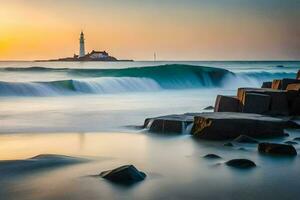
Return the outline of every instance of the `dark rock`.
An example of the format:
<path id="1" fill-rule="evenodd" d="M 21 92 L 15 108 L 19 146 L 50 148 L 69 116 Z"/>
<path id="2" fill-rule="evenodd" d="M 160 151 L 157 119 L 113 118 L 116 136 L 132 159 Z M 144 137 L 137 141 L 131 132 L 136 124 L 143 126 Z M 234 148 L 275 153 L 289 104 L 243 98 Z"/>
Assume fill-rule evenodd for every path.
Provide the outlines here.
<path id="1" fill-rule="evenodd" d="M 204 110 L 213 110 L 215 108 L 213 106 L 209 106 L 203 109 Z"/>
<path id="2" fill-rule="evenodd" d="M 300 90 L 300 83 L 292 83 L 294 84 L 289 84 L 286 89 L 286 90 L 291 91 L 289 90 L 298 91 Z M 299 79 L 298 81 L 300 81 Z"/>
<path id="3" fill-rule="evenodd" d="M 221 157 L 215 154 L 208 154 L 204 156 L 204 158 L 213 159 L 217 159 L 221 158 Z"/>
<path id="4" fill-rule="evenodd" d="M 272 85 L 272 89 L 285 90 L 286 90 L 289 84 L 295 84 L 300 83 L 300 80 L 297 79 L 285 78 L 281 80 L 273 80 Z"/>
<path id="5" fill-rule="evenodd" d="M 247 150 L 243 147 L 240 147 L 238 150 L 246 151 Z"/>
<path id="6" fill-rule="evenodd" d="M 273 80 L 271 88 L 276 90 L 280 90 L 278 89 L 282 88 L 282 84 L 281 80 Z"/>
<path id="7" fill-rule="evenodd" d="M 298 70 L 297 77 L 296 77 L 299 81 L 300 79 L 300 70 Z"/>
<path id="8" fill-rule="evenodd" d="M 234 139 L 233 141 L 239 143 L 258 143 L 258 141 L 253 138 L 250 137 L 245 135 L 240 135 L 240 136 Z"/>
<path id="9" fill-rule="evenodd" d="M 293 102 L 292 103 L 291 108 L 290 106 L 290 111 L 291 115 L 295 115 L 300 116 L 300 96 L 296 98 L 295 98 Z"/>
<path id="10" fill-rule="evenodd" d="M 297 142 L 293 141 L 286 141 L 285 143 L 290 145 L 294 145 L 299 144 Z"/>
<path id="11" fill-rule="evenodd" d="M 238 112 L 239 110 L 239 102 L 237 98 L 232 96 L 228 96 L 218 95 L 215 102 L 215 106 L 214 111 L 217 112 Z"/>
<path id="12" fill-rule="evenodd" d="M 265 114 L 278 115 L 288 115 L 289 113 L 288 100 L 287 96 L 287 92 L 284 90 L 265 89 L 259 88 L 239 88 L 238 91 L 237 95 L 240 102 L 241 102 L 241 106 L 245 104 L 245 98 L 247 93 L 252 93 L 268 95 L 271 97 L 271 102 L 269 107 L 269 111 Z"/>
<path id="13" fill-rule="evenodd" d="M 128 185 L 144 180 L 146 176 L 146 174 L 138 170 L 132 165 L 125 165 L 115 169 L 101 172 L 100 175 L 103 178 L 116 183 Z"/>
<path id="14" fill-rule="evenodd" d="M 227 165 L 232 167 L 244 169 L 256 167 L 256 165 L 253 161 L 246 159 L 234 159 L 227 161 L 226 164 Z"/>
<path id="15" fill-rule="evenodd" d="M 228 142 L 229 143 L 225 143 L 224 146 L 233 147 L 234 145 L 232 143 Z"/>
<path id="16" fill-rule="evenodd" d="M 266 137 L 283 136 L 285 128 L 299 128 L 300 126 L 294 122 L 285 119 L 275 118 L 257 114 L 241 113 L 219 112 L 213 112 L 211 113 L 205 113 L 197 114 L 194 118 L 194 123 L 191 132 L 195 137 L 202 139 L 217 140 L 221 140 L 232 139 L 237 137 L 241 135 L 245 135 L 256 138 L 261 137 Z"/>
<path id="17" fill-rule="evenodd" d="M 291 145 L 282 144 L 270 143 L 260 143 L 258 146 L 258 151 L 261 153 L 263 153 L 277 155 L 286 155 L 293 156 L 297 155 L 297 152 L 295 148 Z"/>
<path id="18" fill-rule="evenodd" d="M 271 88 L 272 86 L 272 82 L 263 82 L 262 86 L 260 87 L 263 88 Z"/>
<path id="19" fill-rule="evenodd" d="M 293 139 L 296 141 L 300 141 L 300 137 L 297 137 Z"/>
<path id="20" fill-rule="evenodd" d="M 283 136 L 287 137 L 291 136 L 287 133 L 283 133 L 285 134 Z"/>
<path id="21" fill-rule="evenodd" d="M 271 97 L 270 95 L 254 93 L 246 93 L 244 99 L 244 101 L 242 107 L 242 112 L 247 113 L 252 113 L 263 114 L 268 113 L 271 101 Z"/>
<path id="22" fill-rule="evenodd" d="M 182 133 L 186 130 L 187 126 L 193 123 L 193 116 L 191 115 L 186 115 L 182 114 L 184 115 L 170 115 L 152 118 L 147 118 L 144 123 L 144 128 L 145 128 L 152 132 L 161 133 Z"/>

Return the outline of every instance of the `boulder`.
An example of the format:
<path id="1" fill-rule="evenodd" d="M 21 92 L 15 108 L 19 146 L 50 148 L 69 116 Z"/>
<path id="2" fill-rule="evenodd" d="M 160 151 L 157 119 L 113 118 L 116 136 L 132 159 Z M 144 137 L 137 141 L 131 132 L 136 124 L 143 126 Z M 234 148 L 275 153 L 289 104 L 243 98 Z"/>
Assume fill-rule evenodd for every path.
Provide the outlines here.
<path id="1" fill-rule="evenodd" d="M 293 84 L 300 84 L 300 80 L 297 79 L 285 78 L 280 81 L 282 82 L 281 86 L 282 84 L 281 88 L 282 90 L 286 90 L 288 86 L 288 85 Z"/>
<path id="2" fill-rule="evenodd" d="M 295 115 L 300 116 L 300 96 L 296 98 L 295 98 L 290 107 L 290 113 L 291 115 Z"/>
<path id="3" fill-rule="evenodd" d="M 191 132 L 195 137 L 202 139 L 217 140 L 221 140 L 232 139 L 237 137 L 241 135 L 245 135 L 257 138 L 261 137 L 265 137 L 284 136 L 284 128 L 299 128 L 300 126 L 294 122 L 285 119 L 277 118 L 256 114 L 244 113 L 222 112 L 213 112 L 211 113 L 203 113 L 197 114 L 194 118 L 194 123 Z"/>
<path id="4" fill-rule="evenodd" d="M 299 91 L 300 89 L 300 83 L 291 83 L 293 84 L 288 84 L 287 88 L 285 89 L 289 91 L 292 90 Z"/>
<path id="5" fill-rule="evenodd" d="M 204 158 L 213 159 L 220 159 L 221 157 L 215 154 L 208 154 L 204 156 Z"/>
<path id="6" fill-rule="evenodd" d="M 135 166 L 131 165 L 125 165 L 120 167 L 119 167 L 112 170 L 104 171 L 100 173 L 100 176 L 105 179 L 109 180 L 109 181 L 121 184 L 131 184 L 144 180 L 146 176 L 146 174 L 136 169 Z"/>
<path id="7" fill-rule="evenodd" d="M 258 151 L 261 153 L 271 154 L 276 155 L 286 155 L 293 156 L 297 155 L 297 152 L 295 148 L 291 145 L 284 144 L 268 143 L 259 143 L 258 147 Z"/>
<path id="8" fill-rule="evenodd" d="M 282 83 L 281 80 L 273 80 L 271 88 L 272 89 L 278 90 L 281 89 L 282 85 L 280 84 Z"/>
<path id="9" fill-rule="evenodd" d="M 287 96 L 287 92 L 284 90 L 265 89 L 259 88 L 239 88 L 237 94 L 238 98 L 241 103 L 241 105 L 244 105 L 245 104 L 245 100 L 246 94 L 251 93 L 268 95 L 271 97 L 269 110 L 267 114 L 274 115 L 288 115 L 289 113 L 288 100 Z"/>
<path id="10" fill-rule="evenodd" d="M 218 95 L 215 102 L 215 107 L 214 111 L 217 112 L 238 112 L 239 110 L 239 102 L 237 98 L 233 96 L 228 96 Z"/>
<path id="11" fill-rule="evenodd" d="M 300 79 L 300 70 L 298 70 L 297 77 L 296 77 L 299 81 Z"/>
<path id="12" fill-rule="evenodd" d="M 285 78 L 281 80 L 273 80 L 272 85 L 272 89 L 282 90 L 286 90 L 289 84 L 295 84 L 300 83 L 300 80 L 297 79 Z"/>
<path id="13" fill-rule="evenodd" d="M 230 142 L 227 143 L 225 143 L 224 146 L 231 147 L 235 146 Z"/>
<path id="14" fill-rule="evenodd" d="M 244 101 L 242 107 L 242 112 L 247 113 L 252 113 L 263 114 L 268 113 L 271 101 L 271 96 L 266 94 L 250 93 L 245 93 Z"/>
<path id="15" fill-rule="evenodd" d="M 202 110 L 214 110 L 214 107 L 212 106 L 207 106 L 209 107 L 206 107 Z"/>
<path id="16" fill-rule="evenodd" d="M 298 143 L 294 141 L 287 141 L 283 143 L 291 145 L 297 145 Z"/>
<path id="17" fill-rule="evenodd" d="M 182 114 L 184 115 L 170 115 L 152 118 L 147 118 L 144 123 L 144 128 L 145 128 L 152 132 L 161 133 L 181 133 L 185 132 L 186 128 L 192 123 L 193 123 L 193 117 L 192 115 L 188 115 Z"/>
<path id="18" fill-rule="evenodd" d="M 297 137 L 293 139 L 296 141 L 300 141 L 300 137 Z"/>
<path id="19" fill-rule="evenodd" d="M 227 160 L 226 165 L 227 165 L 231 167 L 239 168 L 244 169 L 256 167 L 256 165 L 253 161 L 246 159 L 233 159 L 228 161 Z"/>
<path id="20" fill-rule="evenodd" d="M 272 88 L 272 82 L 263 82 L 262 86 L 260 87 L 263 88 Z"/>
<path id="21" fill-rule="evenodd" d="M 245 135 L 240 135 L 240 136 L 234 139 L 233 141 L 239 143 L 258 143 L 258 141 L 253 138 L 250 137 Z"/>

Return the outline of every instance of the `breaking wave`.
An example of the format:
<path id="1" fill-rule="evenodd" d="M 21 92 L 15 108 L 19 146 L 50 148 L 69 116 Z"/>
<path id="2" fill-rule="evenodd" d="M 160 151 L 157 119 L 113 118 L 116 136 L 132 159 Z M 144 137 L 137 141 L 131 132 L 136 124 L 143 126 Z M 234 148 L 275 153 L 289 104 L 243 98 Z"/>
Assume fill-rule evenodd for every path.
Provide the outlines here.
<path id="1" fill-rule="evenodd" d="M 0 82 L 0 96 L 52 96 L 61 95 L 84 94 L 104 94 L 130 92 L 140 92 L 155 91 L 167 89 L 213 88 L 216 87 L 223 87 L 234 88 L 244 86 L 258 86 L 264 81 L 271 80 L 275 78 L 291 77 L 295 77 L 295 73 L 273 72 L 252 72 L 234 73 L 224 69 L 218 68 L 176 64 L 164 65 L 148 67 L 140 67 L 120 69 L 92 69 L 54 68 L 36 67 L 22 68 L 2 68 L 1 70 L 18 72 L 43 73 L 50 73 L 52 72 L 65 73 L 73 78 L 69 80 L 63 80 L 43 82 Z"/>

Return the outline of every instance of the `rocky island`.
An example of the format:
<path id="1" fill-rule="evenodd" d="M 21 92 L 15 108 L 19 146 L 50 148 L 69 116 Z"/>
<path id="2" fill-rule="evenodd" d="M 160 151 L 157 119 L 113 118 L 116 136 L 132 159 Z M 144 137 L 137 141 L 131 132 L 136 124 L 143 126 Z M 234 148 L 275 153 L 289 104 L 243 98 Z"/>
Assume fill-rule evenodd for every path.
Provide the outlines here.
<path id="1" fill-rule="evenodd" d="M 126 60 L 122 59 L 123 60 L 118 59 L 113 56 L 109 55 L 110 54 L 105 51 L 97 51 L 93 50 L 89 53 L 86 54 L 85 51 L 85 44 L 84 33 L 82 32 L 80 33 L 79 46 L 79 55 L 75 54 L 74 53 L 73 57 L 68 57 L 55 59 L 43 60 L 34 60 L 37 62 L 41 62 L 48 61 L 46 62 L 59 61 L 69 61 L 73 62 L 80 61 L 103 61 L 116 62 L 114 61 L 124 62 L 129 61 L 127 62 L 134 61 L 130 59 Z"/>

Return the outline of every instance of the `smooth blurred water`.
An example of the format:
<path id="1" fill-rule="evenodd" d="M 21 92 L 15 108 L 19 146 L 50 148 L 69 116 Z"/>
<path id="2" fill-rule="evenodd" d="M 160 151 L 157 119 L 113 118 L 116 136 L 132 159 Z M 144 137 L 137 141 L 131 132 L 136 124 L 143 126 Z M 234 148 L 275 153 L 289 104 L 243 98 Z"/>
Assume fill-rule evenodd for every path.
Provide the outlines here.
<path id="1" fill-rule="evenodd" d="M 24 175 L 17 175 L 0 179 L 0 199 L 13 199 L 32 200 L 43 199 L 47 200 L 54 199 L 170 199 L 230 199 L 234 200 L 245 199 L 299 199 L 299 185 L 300 161 L 299 156 L 290 158 L 265 156 L 258 153 L 256 144 L 235 144 L 235 147 L 225 147 L 222 142 L 198 141 L 188 135 L 176 136 L 163 136 L 141 133 L 119 133 L 113 132 L 91 133 L 79 133 L 32 134 L 0 135 L 0 159 L 25 159 L 40 154 L 50 153 L 75 156 L 91 159 L 93 162 L 43 170 L 36 170 Z M 147 174 L 147 178 L 138 184 L 126 187 L 110 183 L 99 177 L 93 177 L 89 175 L 97 175 L 102 171 L 114 168 L 126 164 L 133 164 Z M 249 158 L 257 164 L 256 168 L 243 170 L 231 168 L 223 163 L 233 158 Z M 285 138 L 277 138 L 272 141 L 281 142 L 288 140 L 292 140 L 295 136 L 299 136 L 299 132 L 289 132 L 292 136 Z M 215 153 L 223 158 L 214 160 L 202 158 L 209 153 Z M 299 145 L 295 145 L 297 149 L 299 152 Z M 241 146 L 245 150 L 239 150 Z"/>
<path id="2" fill-rule="evenodd" d="M 286 77 L 294 77 L 300 66 L 300 62 L 0 62 L 0 133 L 44 132 L 93 131 L 128 130 L 123 126 L 141 125 L 146 117 L 176 113 L 199 112 L 207 106 L 214 105 L 214 101 L 217 94 L 225 94 L 236 95 L 236 87 L 259 87 L 263 81 Z M 221 74 L 222 81 L 211 75 L 211 71 Z M 199 66 L 215 67 L 212 69 L 207 69 Z"/>

